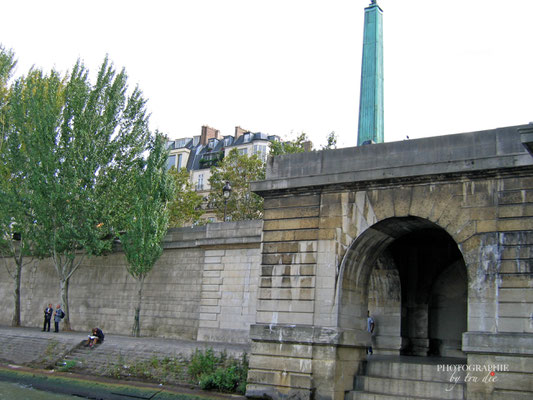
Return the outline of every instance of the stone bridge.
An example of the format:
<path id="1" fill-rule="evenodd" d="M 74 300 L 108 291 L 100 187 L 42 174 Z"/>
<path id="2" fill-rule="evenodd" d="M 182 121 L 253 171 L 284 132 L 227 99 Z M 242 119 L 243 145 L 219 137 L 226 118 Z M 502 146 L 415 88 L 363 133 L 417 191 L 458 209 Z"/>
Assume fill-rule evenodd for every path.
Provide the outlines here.
<path id="1" fill-rule="evenodd" d="M 533 158 L 531 154 L 533 130 L 532 124 L 477 132 L 284 156 L 269 160 L 266 181 L 254 183 L 253 190 L 265 198 L 261 264 L 257 301 L 256 323 L 251 326 L 252 351 L 247 395 L 259 397 L 341 399 L 354 387 L 354 376 L 364 373 L 366 346 L 373 344 L 374 354 L 389 355 L 457 357 L 467 360 L 468 365 L 504 364 L 508 368 L 491 382 L 469 382 L 465 388 L 465 399 L 531 398 L 533 393 Z M 372 339 L 366 328 L 368 310 L 376 322 L 376 335 Z"/>
<path id="2" fill-rule="evenodd" d="M 533 124 L 479 132 L 284 156 L 269 161 L 266 181 L 254 184 L 254 190 L 265 198 L 264 221 L 231 222 L 170 230 L 165 239 L 165 251 L 145 283 L 141 329 L 143 335 L 200 341 L 250 343 L 251 350 L 247 395 L 251 397 L 337 399 L 443 398 L 476 400 L 533 399 Z M 109 335 L 129 333 L 133 317 L 132 304 L 137 293 L 136 282 L 127 274 L 124 254 L 118 250 L 104 257 L 86 258 L 70 282 L 70 316 L 73 329 L 84 332 L 98 325 Z M 59 285 L 51 260 L 40 260 L 24 268 L 22 276 L 22 325 L 41 327 L 43 307 L 59 297 Z M 470 366 L 503 365 L 489 381 L 467 382 L 464 372 L 453 394 L 441 388 L 450 378 L 430 362 L 455 359 Z M 0 325 L 11 321 L 13 279 L 8 274 L 10 259 L 0 260 Z M 365 328 L 368 310 L 377 324 L 372 339 Z M 397 391 L 383 395 L 376 394 L 377 389 L 391 386 Z M 375 353 L 369 358 L 365 353 L 370 343 Z M 408 357 L 412 363 L 408 366 L 401 364 Z"/>

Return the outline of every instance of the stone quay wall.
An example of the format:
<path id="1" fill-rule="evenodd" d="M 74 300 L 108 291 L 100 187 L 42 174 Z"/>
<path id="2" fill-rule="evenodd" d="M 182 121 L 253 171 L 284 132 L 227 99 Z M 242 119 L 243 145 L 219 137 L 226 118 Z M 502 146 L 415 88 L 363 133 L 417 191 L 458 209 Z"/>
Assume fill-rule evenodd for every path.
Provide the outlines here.
<path id="1" fill-rule="evenodd" d="M 164 252 L 145 280 L 141 313 L 141 335 L 194 340 L 245 343 L 249 341 L 249 327 L 255 320 L 262 221 L 244 221 L 231 223 L 211 224 L 199 227 L 170 229 L 164 241 Z M 130 334 L 134 319 L 134 307 L 137 297 L 137 283 L 126 271 L 127 261 L 122 251 L 118 250 L 104 257 L 84 258 L 79 268 L 70 279 L 69 294 L 70 318 L 72 328 L 77 331 L 88 331 L 95 326 L 101 327 L 106 333 Z M 59 281 L 51 259 L 32 262 L 23 268 L 21 290 L 21 318 L 23 326 L 42 326 L 44 308 L 49 303 L 57 304 L 60 300 Z M 13 307 L 13 279 L 9 276 L 6 266 L 12 269 L 12 260 L 3 259 L 0 268 L 0 308 L 5 311 L 0 314 L 0 325 L 10 325 Z"/>

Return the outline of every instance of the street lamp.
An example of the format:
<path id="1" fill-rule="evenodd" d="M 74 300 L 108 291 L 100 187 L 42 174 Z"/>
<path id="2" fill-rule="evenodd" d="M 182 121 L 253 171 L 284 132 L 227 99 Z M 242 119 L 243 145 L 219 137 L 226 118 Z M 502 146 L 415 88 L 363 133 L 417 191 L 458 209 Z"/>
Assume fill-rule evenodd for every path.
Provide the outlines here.
<path id="1" fill-rule="evenodd" d="M 230 184 L 229 181 L 226 181 L 226 182 L 222 189 L 224 200 L 224 222 L 226 222 L 227 202 L 230 196 L 232 189 Z"/>

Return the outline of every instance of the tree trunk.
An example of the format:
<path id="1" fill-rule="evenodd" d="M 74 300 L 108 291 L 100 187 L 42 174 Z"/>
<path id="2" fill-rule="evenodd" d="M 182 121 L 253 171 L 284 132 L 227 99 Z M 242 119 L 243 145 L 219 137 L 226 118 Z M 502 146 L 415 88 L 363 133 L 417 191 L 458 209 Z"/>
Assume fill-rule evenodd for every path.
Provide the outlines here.
<path id="1" fill-rule="evenodd" d="M 141 336 L 140 335 L 140 315 L 142 299 L 142 293 L 144 281 L 144 276 L 139 278 L 139 282 L 138 299 L 137 306 L 135 307 L 134 322 L 132 329 L 132 336 L 137 337 Z"/>
<path id="2" fill-rule="evenodd" d="M 63 325 L 62 330 L 65 331 L 71 331 L 70 317 L 69 308 L 68 297 L 69 281 L 70 277 L 65 279 L 61 276 L 60 283 L 61 305 L 61 307 L 66 315 L 62 321 Z"/>
<path id="3" fill-rule="evenodd" d="M 20 294 L 21 280 L 22 262 L 19 263 L 17 259 L 16 266 L 14 276 L 14 293 L 13 291 L 14 299 L 14 308 L 12 320 L 12 326 L 16 327 L 20 326 L 21 322 L 20 313 L 21 315 L 20 304 Z"/>

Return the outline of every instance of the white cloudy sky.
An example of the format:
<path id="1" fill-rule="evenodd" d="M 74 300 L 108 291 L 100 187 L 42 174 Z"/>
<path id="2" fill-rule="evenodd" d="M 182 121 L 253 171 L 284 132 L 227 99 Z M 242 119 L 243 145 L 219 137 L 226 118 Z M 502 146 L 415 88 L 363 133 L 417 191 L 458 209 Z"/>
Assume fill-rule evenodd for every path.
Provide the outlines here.
<path id="1" fill-rule="evenodd" d="M 95 71 L 107 53 L 116 66 L 126 68 L 132 85 L 139 84 L 148 100 L 152 126 L 175 138 L 197 135 L 204 124 L 220 129 L 223 135 L 233 134 L 235 126 L 290 138 L 304 130 L 319 148 L 330 131 L 336 131 L 341 147 L 354 146 L 356 142 L 364 9 L 371 0 L 155 0 L 151 1 L 123 0 L 20 0 L 1 3 L 0 43 L 16 52 L 19 62 L 18 73 L 25 73 L 31 65 L 67 71 L 80 56 L 91 71 Z M 389 141 L 471 131 L 533 122 L 533 0 L 377 0 L 384 12 L 385 90 L 385 140 Z"/>

